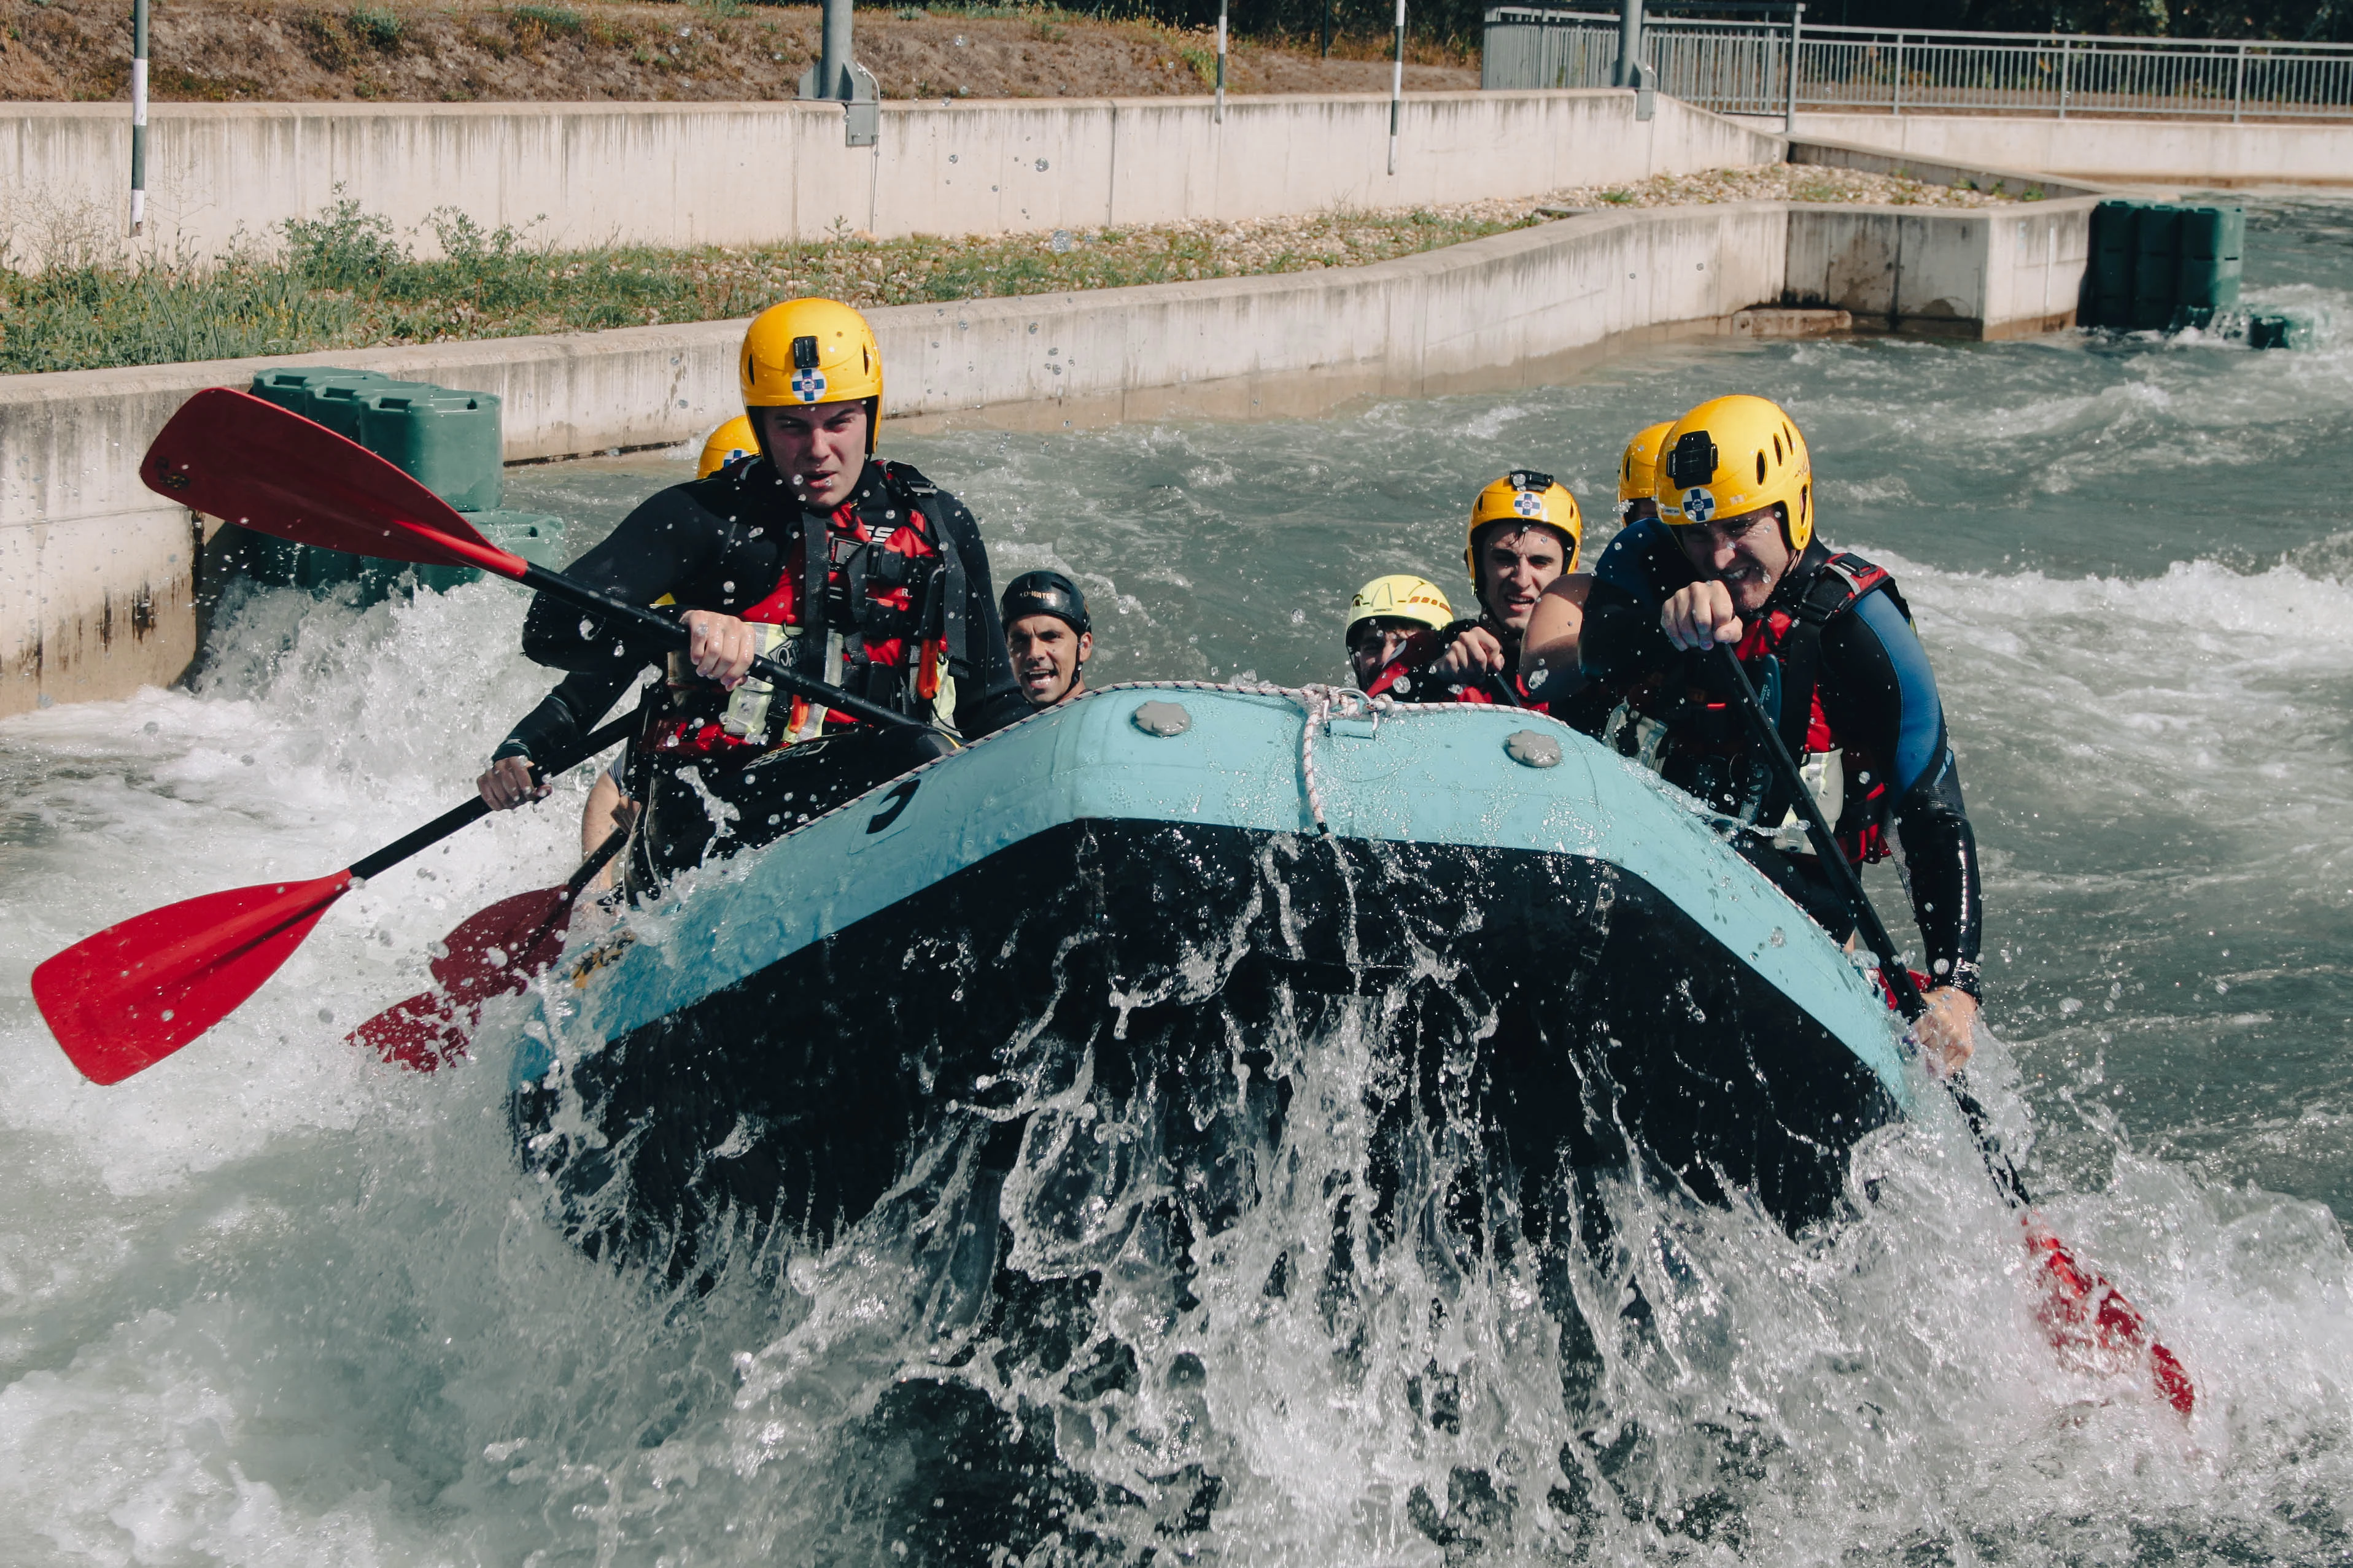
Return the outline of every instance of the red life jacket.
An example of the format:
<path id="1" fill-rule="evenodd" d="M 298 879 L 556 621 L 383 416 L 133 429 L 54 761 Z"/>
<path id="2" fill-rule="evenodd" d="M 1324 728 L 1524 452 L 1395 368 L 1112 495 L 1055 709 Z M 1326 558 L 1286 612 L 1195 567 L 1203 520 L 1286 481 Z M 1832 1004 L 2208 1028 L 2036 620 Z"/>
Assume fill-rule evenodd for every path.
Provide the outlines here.
<path id="1" fill-rule="evenodd" d="M 1800 591 L 1748 620 L 1736 651 L 1793 755 L 1812 773 L 1835 754 L 1841 790 L 1832 825 L 1848 859 L 1858 865 L 1887 858 L 1885 822 L 1891 807 L 1883 762 L 1848 749 L 1835 733 L 1820 700 L 1819 680 L 1822 629 L 1872 592 L 1886 592 L 1903 607 L 1887 571 L 1850 552 L 1837 552 L 1812 567 Z M 1764 828 L 1784 831 L 1796 800 L 1765 759 L 1754 753 L 1744 719 L 1728 696 L 1688 682 L 1687 666 L 1680 665 L 1635 686 L 1605 727 L 1602 739 L 1726 815 Z"/>
<path id="2" fill-rule="evenodd" d="M 830 514 L 813 560 L 807 518 L 774 587 L 738 617 L 754 625 L 795 628 L 790 658 L 798 670 L 923 718 L 940 691 L 948 645 L 938 600 L 946 584 L 934 528 L 916 498 L 902 493 L 886 468 L 885 483 L 846 502 Z M 786 713 L 768 715 L 765 698 L 751 693 L 743 700 L 682 668 L 683 659 L 673 658 L 668 710 L 653 742 L 657 750 L 753 754 L 834 726 L 866 722 L 835 710 L 814 713 L 806 699 L 793 698 Z M 786 657 L 781 642 L 770 653 Z"/>

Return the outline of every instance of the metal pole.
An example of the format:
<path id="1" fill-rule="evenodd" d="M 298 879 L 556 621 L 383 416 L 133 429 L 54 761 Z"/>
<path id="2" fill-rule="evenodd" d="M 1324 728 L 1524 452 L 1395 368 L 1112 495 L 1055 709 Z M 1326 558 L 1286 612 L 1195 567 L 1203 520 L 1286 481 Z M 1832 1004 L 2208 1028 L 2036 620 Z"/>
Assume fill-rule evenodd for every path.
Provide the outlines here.
<path id="1" fill-rule="evenodd" d="M 2062 38 L 2062 76 L 2060 87 L 2059 117 L 2063 121 L 2066 118 L 2070 101 L 2072 83 L 2072 40 Z"/>
<path id="2" fill-rule="evenodd" d="M 1228 0 L 1221 0 L 1217 30 L 1217 54 L 1214 121 L 1222 123 L 1228 67 Z"/>
<path id="3" fill-rule="evenodd" d="M 1900 117 L 1903 81 L 1904 78 L 1904 49 L 1903 34 L 1899 31 L 1896 36 L 1894 60 L 1893 83 L 1894 83 L 1892 113 Z"/>
<path id="4" fill-rule="evenodd" d="M 130 233 L 133 237 L 142 234 L 146 187 L 149 30 L 149 0 L 133 0 L 133 34 L 131 75 L 132 127 L 131 163 Z"/>
<path id="5" fill-rule="evenodd" d="M 1801 3 L 1794 6 L 1791 17 L 1789 37 L 1790 40 L 1784 130 L 1785 136 L 1794 136 L 1802 17 L 1806 6 Z"/>
<path id="6" fill-rule="evenodd" d="M 1398 167 L 1399 131 L 1401 116 L 1402 79 L 1406 36 L 1406 0 L 1397 0 L 1395 17 L 1395 56 L 1393 73 L 1388 154 L 1388 174 L 1395 176 Z"/>
<path id="7" fill-rule="evenodd" d="M 819 77 L 818 98 L 849 100 L 856 96 L 851 72 L 852 50 L 853 0 L 824 0 Z"/>
<path id="8" fill-rule="evenodd" d="M 2237 47 L 2235 72 L 2232 117 L 2233 124 L 2242 121 L 2246 58 L 2246 46 L 2242 41 Z"/>
<path id="9" fill-rule="evenodd" d="M 1643 21 L 1643 0 L 1621 0 L 1620 52 L 1613 74 L 1613 85 L 1620 87 L 1637 87 Z"/>

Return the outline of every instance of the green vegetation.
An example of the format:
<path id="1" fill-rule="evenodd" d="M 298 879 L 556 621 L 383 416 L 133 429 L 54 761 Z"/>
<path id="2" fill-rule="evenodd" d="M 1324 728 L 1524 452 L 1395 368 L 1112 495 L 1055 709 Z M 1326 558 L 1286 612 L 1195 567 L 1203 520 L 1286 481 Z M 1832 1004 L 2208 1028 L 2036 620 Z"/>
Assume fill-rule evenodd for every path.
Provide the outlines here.
<path id="1" fill-rule="evenodd" d="M 420 258 L 385 219 L 343 199 L 320 218 L 287 223 L 281 257 L 237 252 L 201 262 L 187 257 L 134 268 L 120 261 L 72 264 L 36 273 L 0 268 L 0 373 L 43 372 L 731 319 L 801 294 L 824 294 L 862 306 L 944 301 L 1362 265 L 1466 240 L 1534 221 L 1525 217 L 1420 212 L 1331 212 L 1300 219 L 961 239 L 919 237 L 878 242 L 842 231 L 824 241 L 740 250 L 615 247 L 564 251 L 535 245 L 513 226 L 489 230 L 454 211 L 436 215 L 429 224 L 442 255 Z"/>

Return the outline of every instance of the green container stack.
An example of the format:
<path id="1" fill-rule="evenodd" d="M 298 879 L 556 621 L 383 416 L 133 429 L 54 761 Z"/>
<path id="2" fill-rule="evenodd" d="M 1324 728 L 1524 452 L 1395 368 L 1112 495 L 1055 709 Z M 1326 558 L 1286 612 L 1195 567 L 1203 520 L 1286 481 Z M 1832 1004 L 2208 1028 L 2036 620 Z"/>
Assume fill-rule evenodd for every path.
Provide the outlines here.
<path id="1" fill-rule="evenodd" d="M 2245 220 L 2243 208 L 2206 205 L 2183 209 L 2179 225 L 2177 295 L 2177 310 L 2195 315 L 2191 324 L 2204 326 L 2218 312 L 2235 310 L 2240 304 Z"/>
<path id="2" fill-rule="evenodd" d="M 2171 204 L 2114 198 L 2098 204 L 2092 214 L 2090 258 L 2080 316 L 2085 325 L 2131 331 L 2176 331 L 2211 326 L 2218 317 L 2235 311 L 2240 305 L 2246 215 L 2235 205 Z M 2254 347 L 2279 346 L 2295 337 L 2290 329 L 2265 330 L 2257 324 L 2248 335 Z"/>
<path id="3" fill-rule="evenodd" d="M 2092 216 L 2090 258 L 2082 318 L 2086 325 L 2116 328 L 2130 326 L 2136 265 L 2135 215 L 2147 203 L 2127 199 L 2113 199 L 2098 203 Z"/>
<path id="4" fill-rule="evenodd" d="M 551 516 L 504 510 L 501 401 L 496 395 L 396 379 L 374 371 L 319 367 L 263 372 L 253 377 L 252 395 L 314 421 L 385 458 L 447 501 L 493 543 L 542 565 L 560 566 L 565 561 L 563 520 Z M 322 594 L 354 589 L 354 602 L 364 605 L 414 584 L 442 592 L 482 575 L 473 568 L 408 565 L 301 546 L 228 524 L 207 549 L 229 573 L 269 585 L 299 587 Z"/>
<path id="5" fill-rule="evenodd" d="M 2177 299 L 2181 212 L 2179 208 L 2155 203 L 2145 205 L 2135 214 L 2134 227 L 2135 268 L 2129 325 L 2133 331 L 2163 331 L 2171 325 Z"/>

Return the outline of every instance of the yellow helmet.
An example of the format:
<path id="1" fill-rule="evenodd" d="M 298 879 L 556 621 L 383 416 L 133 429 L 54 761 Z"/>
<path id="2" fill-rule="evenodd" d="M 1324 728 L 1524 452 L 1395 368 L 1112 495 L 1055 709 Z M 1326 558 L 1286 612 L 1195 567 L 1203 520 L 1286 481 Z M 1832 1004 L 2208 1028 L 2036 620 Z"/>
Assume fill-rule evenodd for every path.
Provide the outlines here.
<path id="1" fill-rule="evenodd" d="M 748 416 L 737 416 L 714 430 L 703 445 L 697 465 L 697 479 L 706 479 L 737 458 L 759 451 L 756 436 Z"/>
<path id="2" fill-rule="evenodd" d="M 1437 629 L 1451 624 L 1456 618 L 1450 603 L 1440 588 L 1419 576 L 1399 574 L 1375 578 L 1358 590 L 1350 602 L 1346 632 L 1351 635 L 1359 624 L 1376 618 L 1394 618 L 1412 621 Z"/>
<path id="3" fill-rule="evenodd" d="M 771 307 L 754 319 L 744 337 L 739 363 L 741 386 L 746 409 L 868 400 L 871 403 L 868 438 L 870 454 L 882 410 L 883 374 L 879 344 L 866 319 L 858 310 L 834 300 L 804 297 Z"/>
<path id="4" fill-rule="evenodd" d="M 1814 534 L 1809 450 L 1794 424 L 1778 405 L 1763 398 L 1742 395 L 1716 398 L 1693 408 L 1675 423 L 1663 443 L 1660 459 L 1658 500 L 1662 520 L 1670 525 L 1685 526 L 1747 513 L 1778 502 L 1786 508 L 1788 542 L 1793 550 L 1803 551 Z"/>
<path id="5" fill-rule="evenodd" d="M 1632 502 L 1655 499 L 1658 459 L 1664 439 L 1674 425 L 1671 421 L 1651 425 L 1636 434 L 1627 444 L 1620 459 L 1617 494 L 1619 516 L 1624 516 Z"/>
<path id="6" fill-rule="evenodd" d="M 1533 525 L 1546 525 L 1562 534 L 1567 544 L 1567 556 L 1562 569 L 1565 574 L 1576 569 L 1581 544 L 1582 522 L 1577 505 L 1570 492 L 1549 475 L 1531 470 L 1514 470 L 1486 486 L 1477 497 L 1470 518 L 1464 558 L 1475 588 L 1481 580 L 1474 554 L 1479 531 L 1493 523 L 1511 523 L 1521 529 Z"/>

